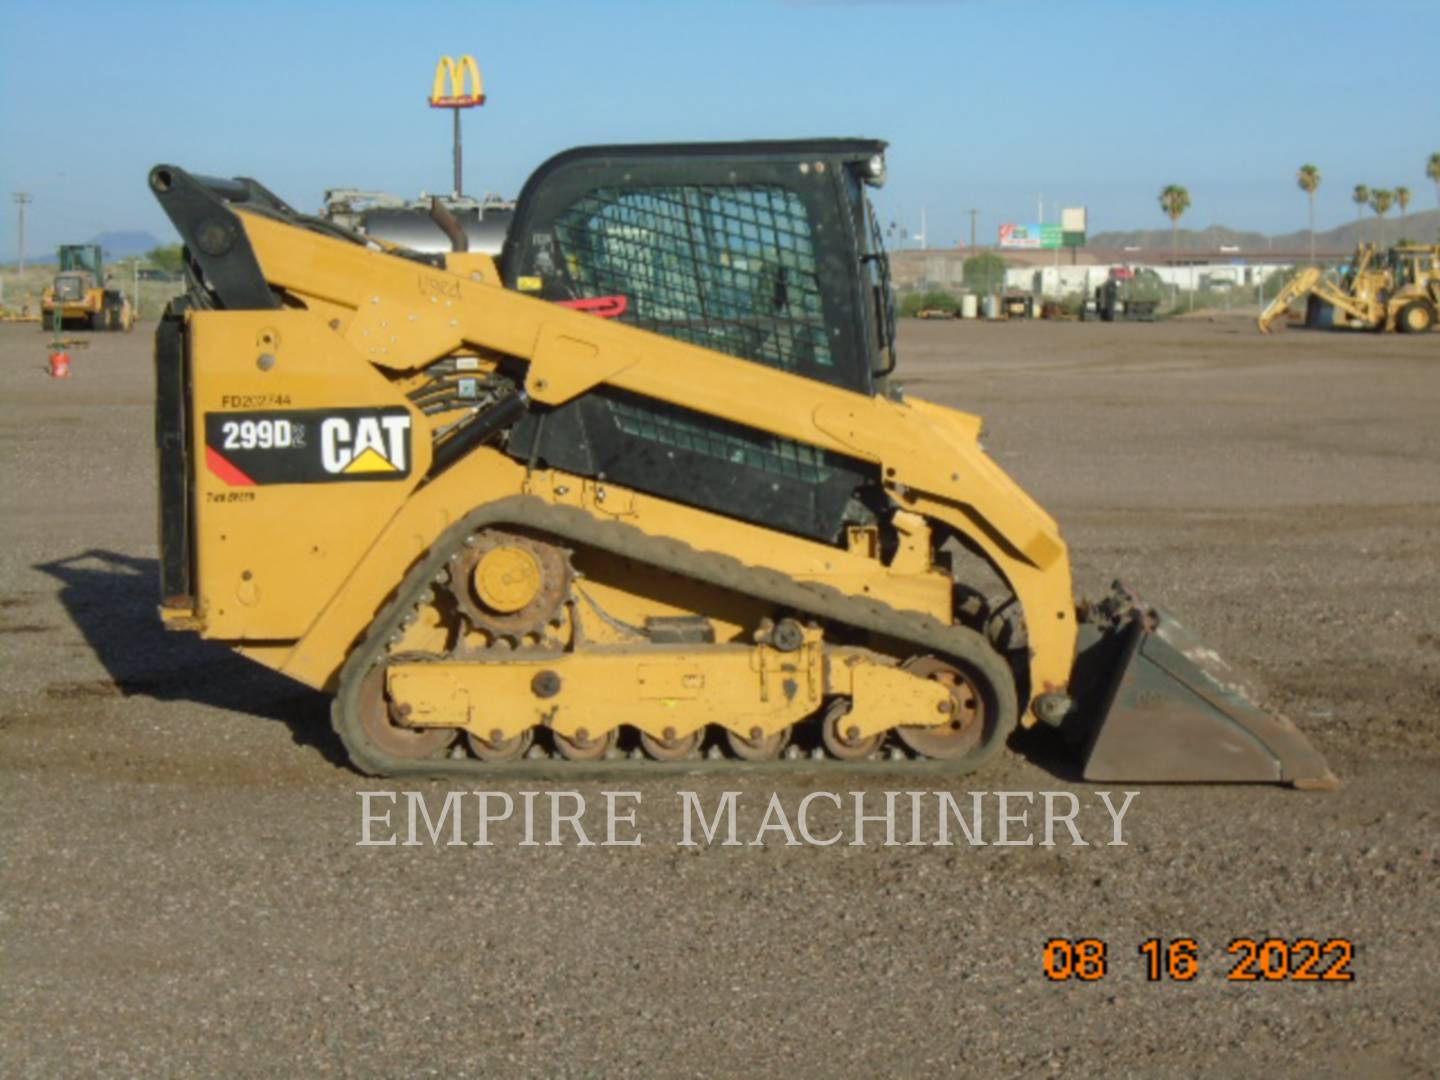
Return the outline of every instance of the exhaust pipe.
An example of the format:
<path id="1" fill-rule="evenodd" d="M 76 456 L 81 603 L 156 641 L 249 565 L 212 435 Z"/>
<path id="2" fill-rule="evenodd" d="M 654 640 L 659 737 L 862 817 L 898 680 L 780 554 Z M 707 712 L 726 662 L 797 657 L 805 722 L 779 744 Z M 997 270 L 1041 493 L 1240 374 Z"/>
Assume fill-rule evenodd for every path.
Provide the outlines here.
<path id="1" fill-rule="evenodd" d="M 432 195 L 429 216 L 450 240 L 452 253 L 466 253 L 469 249 L 469 239 L 459 221 L 437 196 Z"/>

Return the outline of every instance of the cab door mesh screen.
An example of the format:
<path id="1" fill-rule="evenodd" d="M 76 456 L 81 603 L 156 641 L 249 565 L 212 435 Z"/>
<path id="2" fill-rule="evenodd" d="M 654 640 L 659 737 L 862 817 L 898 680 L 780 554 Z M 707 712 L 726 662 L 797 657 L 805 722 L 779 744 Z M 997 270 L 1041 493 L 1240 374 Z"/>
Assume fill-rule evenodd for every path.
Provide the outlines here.
<path id="1" fill-rule="evenodd" d="M 620 321 L 694 345 L 834 385 L 847 385 L 827 328 L 813 225 L 803 195 L 776 182 L 623 184 L 602 182 L 573 196 L 535 236 L 536 244 L 520 271 L 544 279 L 547 299 L 624 295 L 628 305 Z M 596 476 L 677 501 L 831 543 L 840 534 L 851 494 L 873 478 L 871 468 L 839 455 L 705 414 L 605 388 L 519 421 L 507 446 L 513 456 L 586 476 Z"/>
<path id="2" fill-rule="evenodd" d="M 833 368 L 810 225 L 804 203 L 796 193 L 778 185 L 678 185 L 592 189 L 555 218 L 555 240 L 575 293 L 585 296 L 624 295 L 629 302 L 621 320 L 670 337 L 791 372 L 816 377 L 815 367 Z"/>

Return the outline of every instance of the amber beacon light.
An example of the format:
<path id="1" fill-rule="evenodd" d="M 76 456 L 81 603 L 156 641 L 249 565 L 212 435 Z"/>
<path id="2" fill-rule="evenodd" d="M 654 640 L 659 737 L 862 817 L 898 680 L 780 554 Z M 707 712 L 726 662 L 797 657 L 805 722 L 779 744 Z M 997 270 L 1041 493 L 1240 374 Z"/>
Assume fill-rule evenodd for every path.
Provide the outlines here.
<path id="1" fill-rule="evenodd" d="M 437 62 L 430 96 L 428 102 L 431 108 L 444 108 L 452 110 L 453 127 L 454 193 L 458 198 L 462 193 L 462 152 L 460 118 L 460 110 L 483 105 L 486 100 L 479 68 L 473 56 L 467 54 L 454 59 L 443 55 Z"/>

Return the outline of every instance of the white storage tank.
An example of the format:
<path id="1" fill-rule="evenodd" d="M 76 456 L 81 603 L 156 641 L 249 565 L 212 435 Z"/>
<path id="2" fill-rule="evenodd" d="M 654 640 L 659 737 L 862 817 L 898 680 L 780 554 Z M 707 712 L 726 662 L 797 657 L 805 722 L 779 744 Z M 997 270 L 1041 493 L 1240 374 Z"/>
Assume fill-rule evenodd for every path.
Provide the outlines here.
<path id="1" fill-rule="evenodd" d="M 961 296 L 960 311 L 960 316 L 964 319 L 973 319 L 977 317 L 978 311 L 978 297 L 974 294 L 968 293 Z"/>

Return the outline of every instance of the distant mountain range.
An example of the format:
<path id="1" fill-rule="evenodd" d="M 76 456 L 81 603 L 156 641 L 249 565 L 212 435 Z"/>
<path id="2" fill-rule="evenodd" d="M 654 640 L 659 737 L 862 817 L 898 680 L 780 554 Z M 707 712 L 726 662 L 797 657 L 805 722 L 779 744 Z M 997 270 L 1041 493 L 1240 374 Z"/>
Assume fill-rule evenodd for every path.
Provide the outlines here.
<path id="1" fill-rule="evenodd" d="M 104 258 L 108 261 L 114 259 L 120 259 L 135 255 L 143 255 L 161 245 L 161 241 L 148 231 L 132 230 L 130 231 L 111 231 L 103 232 L 91 238 L 88 242 L 101 245 Z"/>
<path id="2" fill-rule="evenodd" d="M 84 241 L 89 244 L 100 244 L 105 262 L 117 261 L 134 256 L 142 256 L 165 243 L 149 231 L 139 230 L 104 231 Z M 51 247 L 46 249 L 29 251 L 26 259 L 27 265 L 40 266 L 56 264 L 57 248 Z M 15 266 L 15 260 L 11 258 L 0 264 L 7 267 Z"/>
<path id="3" fill-rule="evenodd" d="M 1375 243 L 1394 244 L 1402 238 L 1417 242 L 1440 242 L 1440 209 L 1408 213 L 1402 226 L 1401 216 L 1393 210 L 1382 222 L 1370 213 L 1360 222 L 1352 222 L 1336 228 L 1315 232 L 1316 249 L 1331 251 L 1352 249 L 1361 240 Z M 1246 252 L 1271 250 L 1292 252 L 1306 249 L 1309 245 L 1309 231 L 1301 230 L 1270 237 L 1258 232 L 1239 231 L 1220 226 L 1213 226 L 1200 230 L 1178 229 L 1179 250 L 1214 252 L 1224 246 L 1235 246 Z M 1169 228 L 1102 232 L 1087 237 L 1087 247 L 1114 249 L 1133 247 L 1144 249 L 1170 249 L 1171 235 Z"/>

